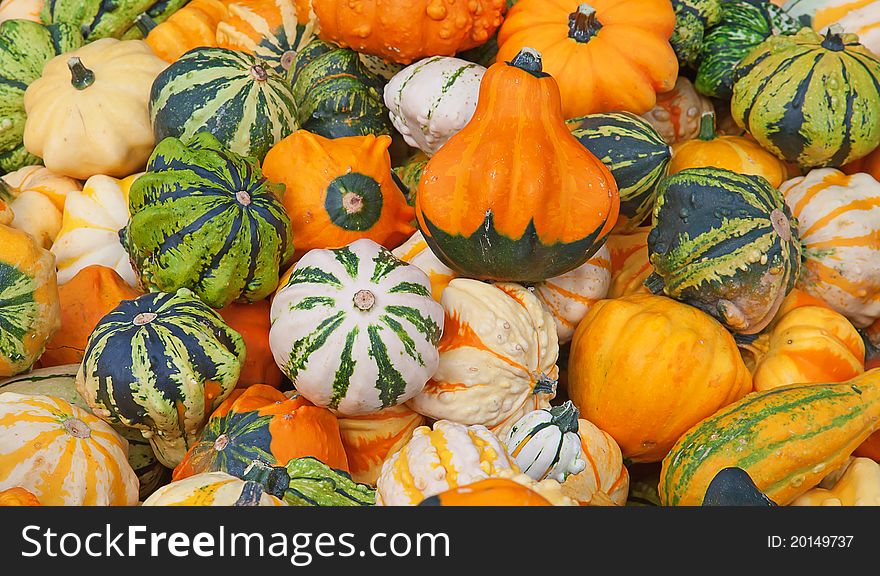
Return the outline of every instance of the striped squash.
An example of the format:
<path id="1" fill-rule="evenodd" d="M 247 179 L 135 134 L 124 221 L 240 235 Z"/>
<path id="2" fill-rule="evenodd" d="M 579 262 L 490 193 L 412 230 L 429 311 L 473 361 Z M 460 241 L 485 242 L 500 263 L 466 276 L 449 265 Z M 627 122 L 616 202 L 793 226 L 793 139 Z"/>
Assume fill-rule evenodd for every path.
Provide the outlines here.
<path id="1" fill-rule="evenodd" d="M 405 402 L 420 392 L 439 364 L 437 347 L 443 328 L 442 307 L 430 297 L 430 284 L 426 275 L 416 267 L 405 263 L 371 240 L 361 239 L 340 249 L 312 250 L 300 259 L 286 283 L 276 292 L 271 310 L 270 346 L 277 363 L 302 395 L 318 406 L 328 407 L 348 416 L 372 413 Z"/>
<path id="2" fill-rule="evenodd" d="M 632 294 L 650 292 L 643 282 L 653 273 L 653 268 L 650 262 L 647 241 L 651 228 L 647 226 L 637 228 L 629 232 L 613 232 L 605 243 L 609 251 L 611 266 L 611 282 L 607 298 L 617 298 Z"/>
<path id="3" fill-rule="evenodd" d="M 286 502 L 279 498 L 282 493 L 272 494 L 256 481 L 244 480 L 223 472 L 207 472 L 176 481 L 161 487 L 143 502 L 143 506 L 287 506 Z"/>
<path id="4" fill-rule="evenodd" d="M 425 424 L 426 419 L 405 405 L 397 405 L 372 414 L 338 418 L 339 427 L 343 445 L 345 449 L 352 478 L 357 482 L 375 485 L 383 462 L 402 447 L 409 439 L 416 428 Z"/>
<path id="5" fill-rule="evenodd" d="M 801 268 L 801 247 L 798 237 L 797 223 L 779 191 L 772 187 L 763 177 L 744 175 L 718 168 L 691 168 L 666 178 L 660 183 L 654 214 L 654 226 L 648 237 L 649 258 L 655 270 L 645 283 L 655 293 L 662 293 L 696 307 L 713 316 L 732 331 L 747 334 L 759 332 L 772 320 L 786 295 L 793 288 Z"/>
<path id="6" fill-rule="evenodd" d="M 61 398 L 41 395 L 26 395 L 4 391 L 0 396 L 0 490 L 15 487 L 22 487 L 33 493 L 43 505 L 61 506 L 104 505 L 130 506 L 138 503 L 138 479 L 127 461 L 128 444 L 109 425 L 90 413 Z"/>
<path id="7" fill-rule="evenodd" d="M 880 183 L 868 174 L 860 173 L 848 176 L 834 169 L 817 169 L 809 172 L 806 176 L 795 178 L 784 183 L 780 189 L 793 215 L 797 218 L 800 238 L 804 246 L 804 265 L 797 285 L 808 293 L 821 299 L 846 316 L 858 327 L 867 327 L 880 317 Z"/>
<path id="8" fill-rule="evenodd" d="M 873 370 L 846 382 L 829 384 L 797 384 L 751 394 L 697 424 L 682 436 L 664 460 L 658 489 L 662 505 L 700 505 L 707 488 L 713 477 L 724 468 L 739 467 L 746 471 L 760 490 L 776 503 L 786 505 L 815 486 L 830 472 L 844 464 L 850 455 L 880 424 L 880 370 Z"/>
<path id="9" fill-rule="evenodd" d="M 764 42 L 739 64 L 731 103 L 731 114 L 738 125 L 748 131 L 763 147 L 789 162 L 804 168 L 827 166 L 839 166 L 867 155 L 880 144 L 880 59 L 860 44 L 857 36 L 850 34 L 841 35 L 830 32 L 823 37 L 808 28 L 793 36 L 773 37 Z"/>
<path id="10" fill-rule="evenodd" d="M 571 401 L 566 401 L 563 405 L 533 411 L 526 414 L 511 427 L 504 442 L 511 457 L 523 473 L 538 481 L 549 478 L 562 482 L 570 475 L 582 472 L 586 467 L 586 458 L 581 447 L 581 440 L 578 434 L 578 410 Z"/>
<path id="11" fill-rule="evenodd" d="M 358 53 L 315 38 L 298 52 L 290 71 L 294 98 L 297 105 L 298 122 L 302 129 L 329 138 L 352 136 L 391 134 L 388 112 L 382 99 L 384 80 L 368 70 L 360 60 Z"/>
<path id="12" fill-rule="evenodd" d="M 620 196 L 620 210 L 619 227 L 624 217 L 629 228 L 637 226 L 652 213 L 657 183 L 665 176 L 672 154 L 670 146 L 648 122 L 640 117 L 628 112 L 597 113 L 565 121 L 574 136 L 610 170 L 617 184 Z"/>
<path id="13" fill-rule="evenodd" d="M 416 194 L 421 176 L 429 159 L 425 153 L 419 150 L 401 165 L 393 169 L 395 180 L 404 193 L 410 206 L 414 206 Z"/>
<path id="14" fill-rule="evenodd" d="M 561 487 L 562 493 L 570 497 L 583 506 L 608 500 L 619 507 L 626 504 L 629 492 L 630 478 L 620 448 L 614 438 L 587 420 L 579 418 L 577 431 L 581 444 L 582 451 L 586 458 L 587 466 L 582 472 L 568 476 Z"/>
<path id="15" fill-rule="evenodd" d="M 421 232 L 417 231 L 403 244 L 392 251 L 394 256 L 419 268 L 428 275 L 431 285 L 431 292 L 434 300 L 441 301 L 443 291 L 449 283 L 457 274 L 440 261 L 430 249 Z"/>
<path id="16" fill-rule="evenodd" d="M 227 49 L 207 47 L 190 50 L 161 73 L 153 84 L 150 97 L 150 113 L 157 142 L 172 136 L 187 140 L 200 131 L 208 131 L 233 152 L 261 161 L 273 145 L 297 129 L 296 108 L 292 90 L 285 80 L 252 55 Z"/>
<path id="17" fill-rule="evenodd" d="M 831 25 L 839 25 L 846 32 L 858 35 L 862 44 L 876 54 L 880 54 L 880 1 L 876 0 L 788 0 L 783 5 L 783 9 L 790 15 L 819 32 L 825 32 Z"/>
<path id="18" fill-rule="evenodd" d="M 227 327 L 218 314 L 201 302 L 186 288 L 174 293 L 151 293 L 123 302 L 99 322 L 90 338 L 77 379 L 77 389 L 95 413 L 105 420 L 140 429 L 149 441 L 161 463 L 171 468 L 179 464 L 188 448 L 194 443 L 210 414 L 229 394 L 236 384 L 245 350 L 241 335 Z"/>
<path id="19" fill-rule="evenodd" d="M 280 270 L 292 257 L 293 247 L 290 221 L 280 200 L 283 188 L 264 179 L 257 162 L 227 150 L 210 134 L 202 132 L 186 142 L 173 138 L 164 139 L 155 149 L 147 166 L 147 172 L 133 183 L 129 195 L 130 221 L 120 233 L 120 238 L 140 276 L 141 283 L 146 289 L 170 292 L 182 288 L 189 288 L 208 305 L 219 309 L 233 301 L 258 301 L 270 295 L 278 285 Z"/>
<path id="20" fill-rule="evenodd" d="M 356 483 L 346 471 L 333 468 L 313 457 L 301 457 L 289 460 L 285 467 L 289 477 L 289 483 L 283 497 L 288 504 L 294 506 L 372 506 L 375 502 L 375 491 L 371 486 Z"/>
<path id="21" fill-rule="evenodd" d="M 676 54 L 681 68 L 695 68 L 698 62 L 701 49 L 707 29 L 718 24 L 721 18 L 722 10 L 722 0 L 671 0 L 676 17 L 675 28 L 669 42 Z"/>
<path id="22" fill-rule="evenodd" d="M 39 369 L 0 382 L 0 393 L 9 392 L 32 396 L 37 395 L 49 396 L 63 400 L 85 411 L 90 412 L 89 406 L 76 390 L 76 377 L 80 364 L 67 364 Z M 117 424 L 112 427 L 118 434 L 128 442 L 128 462 L 139 479 L 139 499 L 144 499 L 160 486 L 167 482 L 169 471 L 159 463 L 149 443 L 137 429 Z"/>
<path id="23" fill-rule="evenodd" d="M 45 0 L 41 14 L 42 21 L 46 23 L 63 22 L 80 29 L 88 42 L 107 37 L 133 39 L 143 37 L 140 31 L 133 22 L 140 13 L 147 13 L 155 22 L 161 22 L 188 2 L 187 0 Z"/>

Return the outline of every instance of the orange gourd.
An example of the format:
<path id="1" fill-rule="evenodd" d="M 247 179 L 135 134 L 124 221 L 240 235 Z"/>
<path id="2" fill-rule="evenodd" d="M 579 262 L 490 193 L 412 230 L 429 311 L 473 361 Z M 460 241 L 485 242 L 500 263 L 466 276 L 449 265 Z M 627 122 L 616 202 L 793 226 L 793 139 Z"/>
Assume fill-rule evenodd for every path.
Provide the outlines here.
<path id="1" fill-rule="evenodd" d="M 227 14 L 226 2 L 219 0 L 192 0 L 161 23 L 157 25 L 145 12 L 134 21 L 145 35 L 145 40 L 159 57 L 170 63 L 175 61 L 188 51 L 197 47 L 217 47 L 216 31 L 217 25 Z"/>
<path id="2" fill-rule="evenodd" d="M 32 492 L 20 487 L 15 487 L 0 491 L 0 507 L 5 506 L 42 506 L 39 500 Z"/>
<path id="3" fill-rule="evenodd" d="M 616 298 L 636 293 L 651 293 L 643 283 L 653 271 L 649 258 L 647 239 L 651 229 L 648 225 L 628 232 L 614 231 L 609 237 L 606 243 L 611 257 L 611 269 L 612 275 L 608 298 Z"/>
<path id="4" fill-rule="evenodd" d="M 851 175 L 860 172 L 869 174 L 880 181 L 880 147 L 866 156 L 860 159 L 843 166 L 842 169 L 845 173 Z"/>
<path id="5" fill-rule="evenodd" d="M 870 458 L 876 461 L 880 462 L 880 432 L 874 432 L 852 455 Z"/>
<path id="6" fill-rule="evenodd" d="M 372 414 L 339 418 L 339 425 L 342 441 L 349 463 L 352 478 L 357 482 L 375 485 L 384 461 L 408 442 L 414 430 L 427 422 L 426 418 L 404 405 L 397 405 Z"/>
<path id="7" fill-rule="evenodd" d="M 269 347 L 270 313 L 270 300 L 263 300 L 249 304 L 239 303 L 232 303 L 217 311 L 226 323 L 243 337 L 246 348 L 246 355 L 236 388 L 244 388 L 256 384 L 265 384 L 276 388 L 280 387 L 283 377 L 280 370 L 275 362 Z"/>
<path id="8" fill-rule="evenodd" d="M 552 504 L 544 497 L 527 487 L 510 479 L 502 478 L 487 478 L 471 484 L 456 487 L 434 496 L 429 497 L 422 501 L 420 506 L 551 506 Z"/>

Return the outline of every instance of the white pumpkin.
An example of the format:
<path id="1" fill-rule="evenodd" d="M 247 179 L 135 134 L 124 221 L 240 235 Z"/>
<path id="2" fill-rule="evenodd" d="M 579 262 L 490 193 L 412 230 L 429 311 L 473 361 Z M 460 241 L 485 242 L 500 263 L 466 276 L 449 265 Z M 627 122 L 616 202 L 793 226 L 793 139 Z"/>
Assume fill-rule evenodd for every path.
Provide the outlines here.
<path id="1" fill-rule="evenodd" d="M 40 13 L 43 7 L 44 0 L 2 0 L 0 3 L 0 22 L 7 20 L 18 19 L 22 19 L 40 23 L 41 19 Z"/>
<path id="2" fill-rule="evenodd" d="M 143 506 L 287 506 L 286 502 L 267 492 L 256 482 L 243 480 L 224 472 L 208 472 L 198 474 L 176 481 L 161 487 L 143 502 Z"/>
<path id="3" fill-rule="evenodd" d="M 101 175 L 94 176 L 86 181 L 83 190 L 69 193 L 64 206 L 62 226 L 50 251 L 55 255 L 59 284 L 64 284 L 85 267 L 96 264 L 112 268 L 131 286 L 138 286 L 138 277 L 131 265 L 130 259 L 119 239 L 118 231 L 126 226 L 129 218 L 128 193 L 132 183 L 141 174 L 135 174 L 121 180 Z"/>
<path id="4" fill-rule="evenodd" d="M 385 87 L 384 98 L 393 125 L 409 145 L 420 149 L 430 157 L 451 137 L 459 131 L 469 122 L 475 111 L 481 79 L 486 69 L 480 65 L 453 57 L 435 56 L 415 62 L 394 75 Z"/>
<path id="5" fill-rule="evenodd" d="M 831 25 L 839 25 L 843 32 L 857 34 L 861 44 L 876 54 L 880 55 L 880 0 L 789 0 L 783 4 L 783 9 L 796 19 L 805 16 L 812 22 L 812 28 L 821 33 L 825 33 Z"/>
<path id="6" fill-rule="evenodd" d="M 430 295 L 430 282 L 422 270 L 396 258 L 387 250 L 371 240 L 361 239 L 339 249 L 311 250 L 298 261 L 286 283 L 276 293 L 271 309 L 270 348 L 278 366 L 292 381 L 302 395 L 316 405 L 331 408 L 346 416 L 368 414 L 405 402 L 420 392 L 437 367 L 439 359 L 437 347 L 443 328 L 443 309 Z"/>
<path id="7" fill-rule="evenodd" d="M 7 201 L 14 214 L 12 227 L 25 231 L 35 238 L 40 245 L 47 249 L 51 247 L 62 225 L 62 217 L 65 200 L 69 192 L 81 190 L 81 184 L 76 180 L 56 174 L 42 166 L 26 166 L 1 177 L 6 186 L 0 195 Z"/>
<path id="8" fill-rule="evenodd" d="M 457 276 L 455 272 L 439 260 L 429 247 L 421 232 L 417 231 L 403 244 L 391 251 L 397 258 L 416 266 L 428 275 L 431 284 L 432 296 L 435 300 L 440 301 L 443 291 L 452 279 Z"/>
<path id="9" fill-rule="evenodd" d="M 561 405 L 528 413 L 511 427 L 505 442 L 508 451 L 522 472 L 537 481 L 549 478 L 561 483 L 571 474 L 577 474 L 585 469 L 586 463 L 578 431 L 578 410 L 570 400 Z"/>

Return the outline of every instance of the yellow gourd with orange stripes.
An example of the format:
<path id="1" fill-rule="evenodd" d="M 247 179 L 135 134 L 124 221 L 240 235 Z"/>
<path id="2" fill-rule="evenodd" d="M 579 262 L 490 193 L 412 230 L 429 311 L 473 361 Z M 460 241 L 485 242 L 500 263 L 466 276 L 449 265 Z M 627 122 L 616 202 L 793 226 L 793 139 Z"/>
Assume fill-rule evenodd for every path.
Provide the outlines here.
<path id="1" fill-rule="evenodd" d="M 207 472 L 198 474 L 173 482 L 160 488 L 144 501 L 143 506 L 287 506 L 287 503 L 262 489 L 256 482 L 244 480 L 224 472 Z"/>
<path id="2" fill-rule="evenodd" d="M 643 283 L 653 271 L 649 258 L 647 239 L 651 230 L 651 226 L 643 226 L 628 232 L 619 231 L 615 230 L 609 237 L 606 243 L 610 255 L 611 267 L 611 283 L 608 294 L 608 298 L 617 298 L 637 293 L 651 293 Z"/>
<path id="3" fill-rule="evenodd" d="M 443 291 L 452 279 L 456 278 L 457 274 L 451 269 L 440 261 L 428 246 L 421 232 L 417 231 L 403 244 L 391 251 L 396 257 L 419 268 L 428 275 L 431 284 L 432 296 L 435 300 L 440 301 Z"/>
<path id="4" fill-rule="evenodd" d="M 629 473 L 624 465 L 621 451 L 615 440 L 608 434 L 587 420 L 578 419 L 578 434 L 581 440 L 581 445 L 587 464 L 585 469 L 580 473 L 568 476 L 562 485 L 562 492 L 582 505 L 598 504 L 610 500 L 614 505 L 623 506 L 627 499 L 629 488 Z"/>
<path id="5" fill-rule="evenodd" d="M 359 483 L 375 485 L 384 461 L 400 449 L 408 442 L 414 430 L 425 423 L 426 419 L 405 405 L 398 405 L 370 414 L 349 417 L 339 415 L 338 422 L 343 446 L 347 456 L 352 479 Z"/>

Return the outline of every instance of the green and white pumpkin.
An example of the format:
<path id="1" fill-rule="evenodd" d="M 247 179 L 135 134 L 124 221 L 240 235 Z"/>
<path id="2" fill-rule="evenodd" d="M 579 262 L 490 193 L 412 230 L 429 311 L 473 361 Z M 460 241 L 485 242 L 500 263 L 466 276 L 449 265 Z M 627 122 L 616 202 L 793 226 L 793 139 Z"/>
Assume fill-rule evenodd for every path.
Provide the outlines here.
<path id="1" fill-rule="evenodd" d="M 29 153 L 22 144 L 26 117 L 24 94 L 29 84 L 40 78 L 44 65 L 58 54 L 76 49 L 82 45 L 83 40 L 77 29 L 65 24 L 46 26 L 26 20 L 7 20 L 0 23 L 0 173 L 12 172 L 24 166 L 41 163 L 40 159 Z"/>
<path id="2" fill-rule="evenodd" d="M 172 469 L 179 463 L 213 411 L 230 393 L 237 382 L 245 356 L 245 346 L 241 335 L 227 326 L 218 314 L 199 300 L 186 288 L 173 293 L 155 292 L 122 302 L 99 322 L 89 339 L 77 380 L 77 389 L 97 415 L 111 423 L 138 428 L 149 441 L 158 459 Z"/>
<path id="3" fill-rule="evenodd" d="M 809 28 L 793 36 L 774 37 L 761 44 L 739 65 L 731 105 L 731 112 L 737 124 L 748 131 L 763 147 L 785 160 L 803 167 L 839 166 L 867 155 L 880 144 L 880 59 L 860 44 L 856 35 L 830 32 L 823 37 Z"/>
<path id="4" fill-rule="evenodd" d="M 561 405 L 533 411 L 526 414 L 513 425 L 509 432 L 505 443 L 508 451 L 522 472 L 537 481 L 550 478 L 562 483 L 571 474 L 578 474 L 586 468 L 586 459 L 578 432 L 579 424 L 579 411 L 570 400 Z"/>
<path id="5" fill-rule="evenodd" d="M 385 103 L 389 110 L 392 123 L 408 144 L 421 150 L 431 157 L 451 137 L 463 128 L 471 119 L 476 108 L 481 79 L 486 69 L 480 65 L 453 57 L 435 56 L 418 61 L 406 67 L 392 78 L 385 87 L 384 94 Z"/>
<path id="6" fill-rule="evenodd" d="M 682 67 L 694 67 L 697 63 L 704 38 L 707 28 L 717 25 L 721 18 L 722 0 L 671 0 L 676 17 L 675 27 L 670 42 Z"/>
<path id="7" fill-rule="evenodd" d="M 304 47 L 296 56 L 291 70 L 293 93 L 297 106 L 300 128 L 328 138 L 353 136 L 391 134 L 387 110 L 382 99 L 384 80 L 367 69 L 356 52 L 316 38 Z"/>
<path id="8" fill-rule="evenodd" d="M 79 29 L 88 42 L 107 37 L 133 39 L 141 38 L 142 34 L 135 25 L 135 19 L 140 13 L 145 13 L 158 23 L 163 21 L 189 1 L 187 0 L 45 0 L 41 14 L 41 18 L 44 23 L 66 23 Z"/>
<path id="9" fill-rule="evenodd" d="M 281 267 L 292 257 L 293 247 L 290 221 L 279 198 L 284 186 L 266 181 L 256 161 L 226 150 L 211 134 L 202 132 L 186 143 L 170 137 L 159 143 L 148 162 L 147 172 L 133 183 L 129 195 L 130 222 L 119 234 L 146 289 L 170 292 L 184 287 L 190 289 L 211 307 L 220 308 L 234 301 L 258 301 L 270 295 L 278 285 Z"/>
<path id="10" fill-rule="evenodd" d="M 375 502 L 375 489 L 365 484 L 356 483 L 345 471 L 333 469 L 314 457 L 293 458 L 286 464 L 285 468 L 289 476 L 289 485 L 282 498 L 291 506 L 372 506 Z"/>
<path id="11" fill-rule="evenodd" d="M 405 263 L 371 240 L 360 239 L 340 249 L 308 251 L 296 265 L 288 280 L 277 292 L 272 303 L 269 343 L 276 362 L 303 396 L 315 404 L 352 416 L 372 413 L 405 402 L 420 392 L 438 367 L 439 357 L 437 346 L 443 329 L 443 309 L 431 296 L 431 285 L 425 273 L 415 266 Z"/>
<path id="12" fill-rule="evenodd" d="M 782 7 L 790 15 L 796 18 L 806 26 L 810 26 L 820 32 L 826 32 L 830 26 L 837 25 L 841 27 L 844 32 L 857 34 L 862 44 L 876 54 L 880 54 L 880 0 L 787 0 Z"/>
<path id="13" fill-rule="evenodd" d="M 299 128 L 296 118 L 296 106 L 292 90 L 286 80 L 253 55 L 221 48 L 196 48 L 188 52 L 158 75 L 152 87 L 149 108 L 157 143 L 167 137 L 192 138 L 197 132 L 206 131 L 211 133 L 225 146 L 235 153 L 254 157 L 261 162 L 272 145 Z"/>
<path id="14" fill-rule="evenodd" d="M 739 174 L 720 168 L 693 168 L 684 170 L 661 181 L 653 215 L 654 225 L 648 237 L 649 256 L 655 272 L 644 282 L 654 293 L 661 293 L 696 307 L 717 319 L 733 332 L 751 334 L 759 332 L 772 320 L 784 298 L 794 286 L 800 272 L 802 250 L 798 235 L 797 223 L 781 194 L 762 177 Z"/>
<path id="15" fill-rule="evenodd" d="M 651 124 L 644 119 L 628 112 L 611 112 L 594 114 L 568 120 L 567 124 L 574 136 L 610 170 L 617 184 L 620 197 L 620 215 L 627 217 L 627 227 L 637 227 L 652 212 L 657 183 L 666 175 L 672 152 L 670 146 Z"/>

